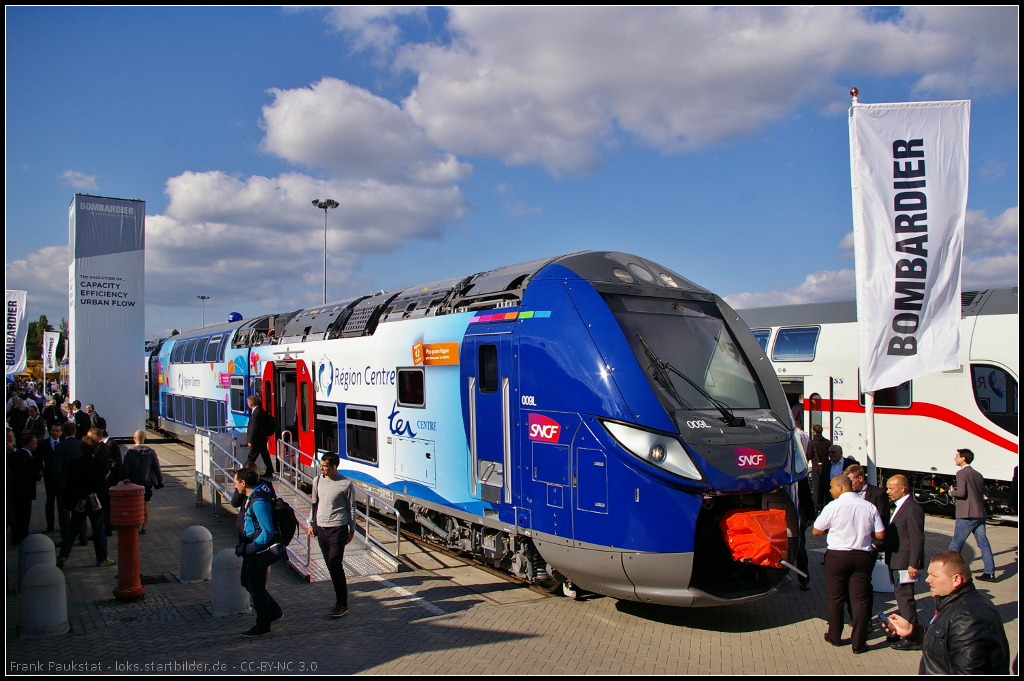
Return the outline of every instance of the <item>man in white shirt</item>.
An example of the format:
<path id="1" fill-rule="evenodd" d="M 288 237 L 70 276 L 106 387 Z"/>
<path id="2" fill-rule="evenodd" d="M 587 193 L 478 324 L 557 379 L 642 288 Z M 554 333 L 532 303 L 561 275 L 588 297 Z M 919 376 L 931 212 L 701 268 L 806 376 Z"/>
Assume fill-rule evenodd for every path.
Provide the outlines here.
<path id="1" fill-rule="evenodd" d="M 853 622 L 852 645 L 854 654 L 866 653 L 868 628 L 870 624 L 872 593 L 871 576 L 874 564 L 872 538 L 882 540 L 885 535 L 883 523 L 875 506 L 854 494 L 850 478 L 841 474 L 832 478 L 830 488 L 834 502 L 826 505 L 814 523 L 812 533 L 816 536 L 827 535 L 827 549 L 825 557 L 825 571 L 828 602 L 828 629 L 824 639 L 834 646 L 841 645 L 844 602 L 850 600 Z"/>

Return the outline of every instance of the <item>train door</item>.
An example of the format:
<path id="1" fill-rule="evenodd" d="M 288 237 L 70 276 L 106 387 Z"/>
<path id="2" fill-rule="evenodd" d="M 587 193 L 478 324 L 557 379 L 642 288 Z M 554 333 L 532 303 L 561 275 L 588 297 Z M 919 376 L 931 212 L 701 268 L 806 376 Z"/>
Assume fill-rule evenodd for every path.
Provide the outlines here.
<path id="1" fill-rule="evenodd" d="M 469 431 L 471 488 L 473 495 L 491 503 L 512 504 L 512 433 L 511 424 L 516 405 L 512 405 L 512 328 L 508 332 L 476 336 L 467 336 L 464 345 L 464 361 L 470 426 Z"/>
<path id="2" fill-rule="evenodd" d="M 295 374 L 297 398 L 296 420 L 297 424 L 297 440 L 300 451 L 300 464 L 306 468 L 304 472 L 311 473 L 307 468 L 313 466 L 315 451 L 315 440 L 314 417 L 315 406 L 313 386 L 311 373 L 303 360 L 297 360 Z"/>
<path id="3" fill-rule="evenodd" d="M 262 408 L 272 417 L 275 423 L 278 423 L 277 418 L 277 410 L 275 398 L 275 363 L 272 361 L 267 361 L 264 366 L 262 378 L 262 390 L 260 391 L 261 403 Z M 276 456 L 278 439 L 276 433 L 270 436 L 268 443 L 268 448 L 272 455 Z"/>
<path id="4" fill-rule="evenodd" d="M 805 399 L 806 395 L 804 385 L 804 377 L 785 377 L 780 375 L 779 378 L 787 399 L 788 404 L 795 421 L 799 423 L 803 429 L 807 430 L 809 427 L 805 413 Z"/>
<path id="5" fill-rule="evenodd" d="M 587 425 L 583 422 L 572 441 L 572 484 L 573 534 L 575 541 L 598 544 L 607 544 L 609 535 L 610 509 L 608 462 L 607 454 Z"/>
<path id="6" fill-rule="evenodd" d="M 162 375 L 160 368 L 159 354 L 161 345 L 159 343 L 151 355 L 148 360 L 147 390 L 149 403 L 148 406 L 150 417 L 154 423 L 159 423 L 161 394 L 161 381 Z"/>

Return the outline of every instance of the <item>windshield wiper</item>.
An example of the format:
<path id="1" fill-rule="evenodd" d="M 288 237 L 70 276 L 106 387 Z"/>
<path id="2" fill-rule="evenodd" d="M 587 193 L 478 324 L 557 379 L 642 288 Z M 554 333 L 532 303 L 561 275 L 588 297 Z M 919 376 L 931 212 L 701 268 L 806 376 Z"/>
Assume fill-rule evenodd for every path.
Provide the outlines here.
<path id="1" fill-rule="evenodd" d="M 671 364 L 663 361 L 658 357 L 641 335 L 637 334 L 639 340 L 650 363 L 650 367 L 654 373 L 654 377 L 677 402 L 685 409 L 694 410 L 692 406 L 683 400 L 676 390 L 668 372 L 670 371 L 682 378 L 697 391 L 712 405 L 721 413 L 724 422 L 731 427 L 745 427 L 745 419 L 736 417 L 729 407 L 713 396 Z"/>

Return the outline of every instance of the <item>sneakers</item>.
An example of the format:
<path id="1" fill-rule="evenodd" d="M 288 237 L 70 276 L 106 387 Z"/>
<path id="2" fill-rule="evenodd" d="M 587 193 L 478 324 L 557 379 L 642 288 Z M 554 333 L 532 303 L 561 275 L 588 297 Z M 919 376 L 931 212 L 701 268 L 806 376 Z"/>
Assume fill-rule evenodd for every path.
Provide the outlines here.
<path id="1" fill-rule="evenodd" d="M 266 635 L 270 633 L 270 628 L 266 627 L 262 628 L 258 626 L 254 626 L 246 631 L 242 632 L 241 636 L 247 638 L 251 638 Z"/>
<path id="2" fill-rule="evenodd" d="M 139 534 L 146 534 L 146 532 L 147 532 L 145 527 L 141 527 L 139 530 Z"/>
<path id="3" fill-rule="evenodd" d="M 99 567 L 111 566 L 117 563 L 112 559 L 107 559 L 102 561 L 97 561 L 96 566 Z"/>
<path id="4" fill-rule="evenodd" d="M 56 567 L 60 569 L 63 569 L 65 565 L 66 561 L 66 559 L 60 558 L 58 558 L 56 562 Z"/>
<path id="5" fill-rule="evenodd" d="M 348 610 L 347 606 L 337 605 L 330 611 L 329 618 L 339 618 L 343 617 L 347 614 Z"/>
<path id="6" fill-rule="evenodd" d="M 994 573 L 990 574 L 991 573 L 983 573 L 976 578 L 976 579 L 980 581 L 992 582 L 996 582 L 996 577 Z"/>

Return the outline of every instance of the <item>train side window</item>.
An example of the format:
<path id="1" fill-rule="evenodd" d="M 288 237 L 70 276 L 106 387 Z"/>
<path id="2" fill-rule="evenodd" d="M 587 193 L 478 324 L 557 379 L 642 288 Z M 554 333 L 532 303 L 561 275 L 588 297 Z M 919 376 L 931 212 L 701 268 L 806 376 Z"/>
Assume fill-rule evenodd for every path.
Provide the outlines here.
<path id="1" fill-rule="evenodd" d="M 245 376 L 231 376 L 230 381 L 230 403 L 232 412 L 243 413 L 246 411 L 245 389 Z"/>
<path id="2" fill-rule="evenodd" d="M 757 340 L 763 351 L 767 353 L 767 348 L 771 331 L 770 329 L 756 329 L 758 330 L 751 330 L 756 340 Z"/>
<path id="3" fill-rule="evenodd" d="M 412 368 L 401 368 L 397 369 L 398 387 L 398 406 L 417 408 L 425 408 L 425 372 L 423 367 L 416 367 Z"/>
<path id="4" fill-rule="evenodd" d="M 822 426 L 822 399 L 820 394 L 816 393 L 812 393 L 809 397 L 809 428 L 813 428 L 814 425 Z"/>
<path id="5" fill-rule="evenodd" d="M 814 326 L 812 327 L 800 327 L 780 328 L 777 333 L 772 352 L 772 361 L 812 361 L 815 356 L 816 344 L 820 331 L 820 327 Z"/>
<path id="6" fill-rule="evenodd" d="M 229 345 L 228 338 L 228 334 L 225 334 L 222 338 L 222 342 L 220 343 L 218 356 L 217 359 L 218 362 L 222 362 L 224 361 L 227 348 Z"/>
<path id="7" fill-rule="evenodd" d="M 988 419 L 1001 428 L 1015 435 L 1018 435 L 1018 384 L 1012 375 L 1000 368 L 992 365 L 971 364 L 972 383 L 975 399 L 978 406 Z"/>
<path id="8" fill-rule="evenodd" d="M 167 393 L 165 396 L 165 418 L 170 421 L 175 421 L 174 396 L 173 394 Z"/>
<path id="9" fill-rule="evenodd" d="M 205 362 L 212 363 L 218 361 L 219 351 L 222 339 L 222 335 L 216 335 L 211 337 L 205 353 Z"/>
<path id="10" fill-rule="evenodd" d="M 183 423 L 188 426 L 194 426 L 194 414 L 193 409 L 194 399 L 190 396 L 185 396 L 183 402 Z"/>
<path id="11" fill-rule="evenodd" d="M 479 346 L 478 353 L 478 384 L 481 393 L 496 393 L 498 390 L 498 359 L 497 346 L 493 344 L 485 344 Z"/>
<path id="12" fill-rule="evenodd" d="M 198 339 L 193 338 L 188 341 L 181 359 L 181 363 L 191 363 L 195 346 Z"/>
<path id="13" fill-rule="evenodd" d="M 185 341 L 176 341 L 171 354 L 171 363 L 174 364 L 181 363 L 182 358 L 187 342 Z"/>
<path id="14" fill-rule="evenodd" d="M 299 384 L 298 415 L 298 421 L 300 429 L 304 432 L 309 432 L 313 430 L 313 417 L 310 402 L 311 402 L 310 395 L 311 384 L 307 382 Z"/>
<path id="15" fill-rule="evenodd" d="M 372 407 L 346 407 L 346 458 L 374 465 L 378 464 L 376 408 Z"/>
<path id="16" fill-rule="evenodd" d="M 194 363 L 203 363 L 205 360 L 205 356 L 207 345 L 209 341 L 209 337 L 203 337 L 198 339 L 194 351 Z"/>
<path id="17" fill-rule="evenodd" d="M 910 408 L 912 405 L 912 381 L 907 381 L 897 386 L 876 390 L 875 393 L 875 407 L 892 408 Z M 859 405 L 865 406 L 865 400 L 864 393 L 860 391 L 859 383 L 860 379 L 858 373 Z"/>
<path id="18" fill-rule="evenodd" d="M 206 426 L 209 428 L 213 428 L 221 425 L 218 416 L 218 406 L 221 402 L 218 400 L 210 399 L 206 401 Z"/>
<path id="19" fill-rule="evenodd" d="M 329 403 L 316 402 L 315 446 L 319 455 L 329 452 L 337 454 L 339 450 L 338 445 L 339 427 L 338 422 L 338 405 Z"/>
<path id="20" fill-rule="evenodd" d="M 223 401 L 217 400 L 218 420 L 219 426 L 225 427 L 228 425 L 227 416 L 227 403 Z"/>
<path id="21" fill-rule="evenodd" d="M 196 428 L 205 428 L 207 424 L 206 419 L 206 400 L 202 398 L 194 398 L 195 424 Z"/>
<path id="22" fill-rule="evenodd" d="M 174 395 L 174 412 L 175 416 L 174 420 L 179 423 L 183 423 L 184 409 L 184 399 L 182 395 Z"/>

